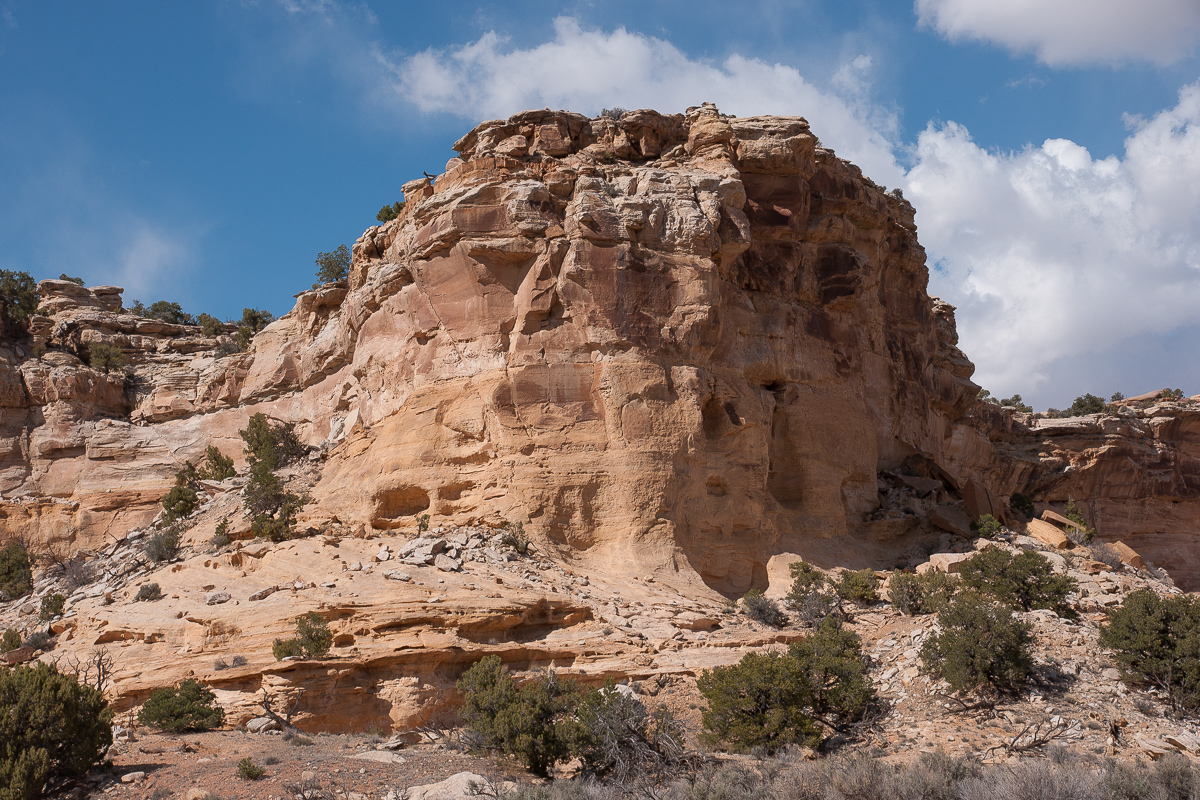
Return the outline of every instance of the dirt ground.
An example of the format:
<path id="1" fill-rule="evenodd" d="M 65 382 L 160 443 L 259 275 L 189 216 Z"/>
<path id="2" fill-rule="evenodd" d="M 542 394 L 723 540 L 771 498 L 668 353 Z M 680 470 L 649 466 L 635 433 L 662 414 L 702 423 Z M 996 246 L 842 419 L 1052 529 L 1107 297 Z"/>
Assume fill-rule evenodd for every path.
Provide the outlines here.
<path id="1" fill-rule="evenodd" d="M 315 735 L 289 741 L 280 735 L 248 733 L 236 730 L 184 735 L 137 733 L 135 740 L 115 745 L 110 755 L 114 767 L 106 773 L 95 772 L 86 786 L 70 792 L 65 797 L 117 797 L 185 800 L 193 789 L 205 790 L 220 800 L 289 800 L 295 795 L 287 788 L 309 778 L 338 798 L 384 800 L 393 792 L 400 798 L 406 788 L 437 782 L 459 772 L 472 771 L 494 781 L 529 778 L 520 768 L 500 760 L 473 757 L 438 745 L 410 745 L 394 752 L 403 763 L 383 763 L 354 757 L 364 755 L 384 759 L 392 751 L 375 749 L 384 740 L 366 735 Z M 238 778 L 238 761 L 247 757 L 266 771 L 259 781 Z M 126 783 L 121 778 L 140 771 L 146 775 Z"/>

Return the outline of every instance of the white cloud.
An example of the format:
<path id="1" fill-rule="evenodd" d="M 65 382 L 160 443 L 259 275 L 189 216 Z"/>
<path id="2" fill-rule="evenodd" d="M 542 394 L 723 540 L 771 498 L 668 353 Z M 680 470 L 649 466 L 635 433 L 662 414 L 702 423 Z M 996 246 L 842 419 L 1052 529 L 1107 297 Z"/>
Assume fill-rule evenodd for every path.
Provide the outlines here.
<path id="1" fill-rule="evenodd" d="M 1200 298 L 1200 82 L 1181 89 L 1178 104 L 1147 120 L 1133 118 L 1124 156 L 1095 160 L 1086 149 L 1069 140 L 1051 139 L 1017 153 L 988 152 L 977 145 L 962 125 L 929 126 L 919 137 L 916 164 L 909 174 L 906 192 L 918 210 L 919 234 L 935 265 L 930 288 L 957 305 L 962 346 L 980 368 L 975 380 L 1003 394 L 1049 386 L 1056 362 L 1079 357 L 1093 357 L 1136 337 L 1163 334 L 1195 323 Z"/>
<path id="2" fill-rule="evenodd" d="M 1077 64 L 1110 64 L 1133 60 L 1167 64 L 1186 57 L 1200 41 L 1200 3 L 1195 0 L 1012 0 L 916 0 L 915 8 L 920 24 L 933 28 L 952 41 L 971 39 L 992 42 L 1021 53 L 1032 53 L 1044 63 L 1057 66 Z"/>
<path id="3" fill-rule="evenodd" d="M 547 107 L 597 113 L 604 107 L 653 108 L 665 112 L 678 112 L 707 100 L 728 113 L 798 115 L 806 117 L 827 145 L 856 163 L 876 180 L 894 185 L 903 176 L 892 152 L 897 125 L 895 115 L 872 104 L 868 99 L 871 58 L 860 55 L 838 71 L 832 90 L 819 88 L 792 67 L 734 54 L 718 65 L 692 59 L 669 42 L 618 28 L 611 32 L 583 29 L 575 19 L 557 18 L 554 39 L 528 48 L 512 47 L 494 32 L 466 45 L 443 49 L 430 49 L 392 64 L 382 53 L 378 57 L 395 75 L 394 88 L 401 100 L 425 112 L 448 112 L 472 120 L 504 117 L 525 109 Z"/>
<path id="4" fill-rule="evenodd" d="M 125 290 L 124 296 L 127 301 L 169 291 L 175 283 L 190 266 L 191 260 L 186 240 L 176 232 L 169 232 L 155 227 L 143 221 L 136 221 L 124 232 L 119 249 L 108 268 L 119 277 L 119 283 Z"/>

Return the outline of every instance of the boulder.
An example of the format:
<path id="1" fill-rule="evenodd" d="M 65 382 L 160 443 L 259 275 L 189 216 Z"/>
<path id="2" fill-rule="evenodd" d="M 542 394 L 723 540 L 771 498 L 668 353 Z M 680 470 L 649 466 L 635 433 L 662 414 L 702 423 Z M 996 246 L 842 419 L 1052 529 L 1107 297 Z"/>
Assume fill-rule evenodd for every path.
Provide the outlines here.
<path id="1" fill-rule="evenodd" d="M 1057 549 L 1067 549 L 1072 547 L 1073 543 L 1060 528 L 1046 521 L 1039 519 L 1032 519 L 1026 525 L 1026 532 L 1028 536 L 1044 544 Z"/>
<path id="2" fill-rule="evenodd" d="M 472 785 L 484 787 L 489 783 L 483 776 L 470 772 L 461 772 L 436 783 L 413 787 L 409 787 L 405 800 L 468 800 L 478 796 L 478 792 L 472 791 Z"/>

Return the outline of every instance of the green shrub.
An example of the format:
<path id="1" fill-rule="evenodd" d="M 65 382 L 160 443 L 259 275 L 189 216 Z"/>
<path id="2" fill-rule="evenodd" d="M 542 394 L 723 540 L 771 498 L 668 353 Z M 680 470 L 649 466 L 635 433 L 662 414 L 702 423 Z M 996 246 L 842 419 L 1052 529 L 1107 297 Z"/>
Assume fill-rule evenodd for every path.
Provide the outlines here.
<path id="1" fill-rule="evenodd" d="M 32 590 L 32 567 L 28 552 L 20 542 L 14 540 L 9 542 L 0 553 L 0 599 L 10 601 L 24 596 Z"/>
<path id="2" fill-rule="evenodd" d="M 85 286 L 85 283 L 83 279 L 79 277 L 71 277 L 64 273 L 61 273 L 58 279 L 63 281 L 67 281 L 75 284 L 79 286 Z"/>
<path id="3" fill-rule="evenodd" d="M 235 475 L 232 458 L 224 456 L 216 446 L 209 445 L 199 467 L 188 461 L 176 474 L 175 484 L 162 501 L 164 512 L 164 520 L 169 523 L 189 516 L 199 505 L 198 491 L 201 480 L 222 481 Z"/>
<path id="4" fill-rule="evenodd" d="M 137 714 L 139 723 L 173 733 L 210 730 L 221 726 L 224 721 L 224 711 L 216 705 L 215 693 L 194 679 L 190 679 L 173 688 L 162 688 L 154 691 Z"/>
<path id="5" fill-rule="evenodd" d="M 827 578 L 825 574 L 811 564 L 801 560 L 790 564 L 789 569 L 793 581 L 785 602 L 797 609 L 805 600 L 812 591 L 824 588 L 827 582 Z"/>
<path id="6" fill-rule="evenodd" d="M 1106 404 L 1102 398 L 1089 393 L 1077 397 L 1069 408 L 1065 410 L 1050 408 L 1045 415 L 1050 418 L 1062 418 L 1104 413 Z"/>
<path id="7" fill-rule="evenodd" d="M 1099 643 L 1104 647 L 1112 649 L 1126 681 L 1134 685 L 1153 686 L 1166 693 L 1173 709 L 1190 711 L 1200 707 L 1200 598 L 1187 595 L 1162 597 L 1147 588 L 1129 594 L 1121 606 L 1109 612 L 1109 622 L 1101 628 Z"/>
<path id="8" fill-rule="evenodd" d="M 1050 609 L 1062 616 L 1074 616 L 1074 612 L 1066 601 L 1067 596 L 1076 589 L 1076 582 L 1068 576 L 1054 574 L 1052 565 L 1046 557 L 1034 551 L 1024 551 L 1016 556 L 998 547 L 990 547 L 960 563 L 959 572 L 963 585 L 1019 610 Z"/>
<path id="9" fill-rule="evenodd" d="M 58 593 L 53 593 L 43 597 L 40 604 L 39 613 L 39 620 L 48 621 L 63 614 L 66 599 L 65 595 Z"/>
<path id="10" fill-rule="evenodd" d="M 376 218 L 378 222 L 385 223 L 397 218 L 404 208 L 405 203 L 401 201 L 397 201 L 391 205 L 384 205 L 377 214 Z"/>
<path id="11" fill-rule="evenodd" d="M 196 325 L 196 319 L 191 315 L 183 311 L 179 303 L 161 300 L 153 303 L 143 315 L 149 318 L 160 320 L 169 324 L 184 325 Z"/>
<path id="12" fill-rule="evenodd" d="M 743 601 L 744 613 L 753 620 L 774 627 L 781 627 L 787 623 L 787 618 L 774 601 L 766 597 L 761 590 L 753 589 L 744 594 Z"/>
<path id="13" fill-rule="evenodd" d="M 228 545 L 232 540 L 228 532 L 228 520 L 224 519 L 216 526 L 213 537 L 209 540 L 211 545 L 218 548 Z"/>
<path id="14" fill-rule="evenodd" d="M 243 351 L 247 350 L 254 336 L 268 325 L 274 321 L 274 316 L 269 312 L 265 310 L 249 308 L 244 308 L 242 318 L 234 335 L 238 348 Z"/>
<path id="15" fill-rule="evenodd" d="M 1033 500 L 1027 495 L 1021 492 L 1015 492 L 1010 496 L 1009 505 L 1011 509 L 1021 514 L 1028 519 L 1033 519 L 1035 511 Z"/>
<path id="16" fill-rule="evenodd" d="M 534 774 L 545 776 L 552 765 L 571 754 L 572 746 L 585 734 L 575 713 L 580 692 L 573 682 L 560 680 L 550 671 L 521 687 L 517 686 L 497 656 L 487 656 L 468 669 L 456 685 L 464 701 L 459 713 L 484 747 L 495 748 L 518 759 Z"/>
<path id="17" fill-rule="evenodd" d="M 224 324 L 216 317 L 202 312 L 197 318 L 197 322 L 201 329 L 202 334 L 207 337 L 214 337 L 222 333 L 224 329 Z"/>
<path id="18" fill-rule="evenodd" d="M 879 598 L 877 591 L 878 578 L 873 570 L 869 569 L 855 571 L 847 570 L 842 571 L 834 588 L 838 596 L 844 600 L 866 604 L 878 602 Z"/>
<path id="19" fill-rule="evenodd" d="M 7 336 L 17 336 L 23 334 L 29 318 L 36 312 L 39 303 L 34 280 L 27 272 L 21 271 L 0 270 L 0 338 Z"/>
<path id="20" fill-rule="evenodd" d="M 4 634 L 0 639 L 0 653 L 5 653 L 10 652 L 21 647 L 22 641 L 18 632 L 14 629 L 9 628 L 5 630 Z"/>
<path id="21" fill-rule="evenodd" d="M 347 245 L 343 244 L 332 251 L 319 253 L 315 261 L 318 267 L 316 274 L 318 283 L 328 283 L 344 279 L 348 274 L 351 263 L 351 254 Z"/>
<path id="22" fill-rule="evenodd" d="M 158 583 L 148 583 L 139 587 L 135 601 L 140 602 L 151 602 L 156 601 L 162 598 L 163 594 Z"/>
<path id="23" fill-rule="evenodd" d="M 970 527 L 982 537 L 988 539 L 992 539 L 1004 529 L 1002 525 L 992 514 L 984 514 L 971 523 Z"/>
<path id="24" fill-rule="evenodd" d="M 282 481 L 269 469 L 266 461 L 259 461 L 252 464 L 250 471 L 250 478 L 243 490 L 243 503 L 252 516 L 251 530 L 254 534 L 275 541 L 282 541 L 294 538 L 294 518 L 307 500 L 292 493 L 284 491 Z"/>
<path id="25" fill-rule="evenodd" d="M 748 654 L 736 665 L 705 671 L 698 681 L 698 688 L 709 705 L 702 718 L 707 740 L 723 742 L 737 751 L 761 748 L 771 751 L 790 744 L 818 746 L 825 737 L 818 718 L 828 723 L 834 716 L 851 721 L 859 716 L 873 696 L 873 688 L 867 675 L 858 636 L 844 629 L 836 619 L 826 618 L 812 636 L 791 646 L 786 654 L 775 652 Z"/>
<path id="26" fill-rule="evenodd" d="M 108 374 L 111 370 L 118 369 L 124 364 L 125 359 L 123 351 L 117 346 L 101 342 L 96 342 L 89 345 L 88 349 L 89 355 L 89 366 L 93 369 Z"/>
<path id="27" fill-rule="evenodd" d="M 297 638 L 290 639 L 275 639 L 273 643 L 272 650 L 273 656 L 278 660 L 282 660 L 289 657 L 303 657 L 303 651 Z"/>
<path id="28" fill-rule="evenodd" d="M 1013 619 L 1011 610 L 972 591 L 965 591 L 954 598 L 938 616 L 940 632 L 926 639 L 919 652 L 926 671 L 942 678 L 956 691 L 976 690 L 982 692 L 1014 693 L 1024 686 L 1032 669 L 1031 646 L 1031 626 Z"/>
<path id="29" fill-rule="evenodd" d="M 72 676 L 60 674 L 54 665 L 40 664 L 0 669 L 0 800 L 33 800 L 46 795 L 70 781 L 81 777 L 101 761 L 112 743 L 111 712 L 101 694 L 93 688 L 81 684 Z"/>
<path id="30" fill-rule="evenodd" d="M 294 431 L 294 424 L 290 423 L 271 424 L 266 416 L 260 412 L 252 416 L 248 422 L 247 428 L 238 432 L 246 443 L 245 451 L 252 465 L 258 463 L 264 463 L 267 469 L 273 471 L 296 461 L 307 453 L 307 449 L 300 441 Z"/>
<path id="31" fill-rule="evenodd" d="M 307 659 L 324 657 L 332 647 L 333 635 L 323 617 L 315 611 L 301 616 L 296 620 L 296 638 L 287 640 L 274 640 L 273 651 L 278 661 L 287 656 L 299 655 Z"/>
<path id="32" fill-rule="evenodd" d="M 943 609 L 958 588 L 958 579 L 936 570 L 930 570 L 920 574 L 897 571 L 893 573 L 890 579 L 888 588 L 891 605 L 903 613 L 912 616 L 936 613 Z"/>
<path id="33" fill-rule="evenodd" d="M 148 558 L 157 563 L 171 560 L 178 555 L 181 547 L 181 535 L 175 527 L 169 527 L 150 536 L 145 547 L 145 552 Z"/>
<path id="34" fill-rule="evenodd" d="M 201 480 L 222 481 L 235 476 L 236 472 L 232 458 L 223 455 L 215 445 L 208 445 L 204 458 L 200 466 L 196 471 L 197 478 Z"/>
<path id="35" fill-rule="evenodd" d="M 175 485 L 161 500 L 164 511 L 164 521 L 170 523 L 188 516 L 195 511 L 199 504 L 199 497 L 197 492 L 191 487 L 184 485 Z"/>
<path id="36" fill-rule="evenodd" d="M 237 776 L 241 779 L 255 781 L 259 780 L 265 776 L 265 770 L 260 766 L 256 764 L 249 757 L 245 757 L 238 762 L 237 767 Z"/>
<path id="37" fill-rule="evenodd" d="M 799 621 L 807 627 L 816 627 L 827 618 L 842 619 L 842 601 L 836 594 L 829 590 L 818 588 L 813 588 L 797 602 L 789 599 L 789 604 L 794 610 Z"/>

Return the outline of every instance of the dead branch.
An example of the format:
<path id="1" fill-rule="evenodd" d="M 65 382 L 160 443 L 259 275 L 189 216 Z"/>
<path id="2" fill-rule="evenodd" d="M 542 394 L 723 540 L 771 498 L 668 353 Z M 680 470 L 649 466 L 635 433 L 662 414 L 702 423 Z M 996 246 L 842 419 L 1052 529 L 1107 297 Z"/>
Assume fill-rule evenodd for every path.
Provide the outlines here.
<path id="1" fill-rule="evenodd" d="M 265 711 L 265 715 L 280 725 L 281 729 L 286 733 L 293 735 L 303 735 L 306 733 L 291 723 L 291 716 L 295 709 L 304 690 L 300 689 L 295 701 L 286 712 L 286 716 L 282 717 L 272 709 L 270 698 L 267 694 L 267 690 L 264 686 L 262 690 L 264 697 L 262 704 Z"/>

